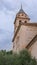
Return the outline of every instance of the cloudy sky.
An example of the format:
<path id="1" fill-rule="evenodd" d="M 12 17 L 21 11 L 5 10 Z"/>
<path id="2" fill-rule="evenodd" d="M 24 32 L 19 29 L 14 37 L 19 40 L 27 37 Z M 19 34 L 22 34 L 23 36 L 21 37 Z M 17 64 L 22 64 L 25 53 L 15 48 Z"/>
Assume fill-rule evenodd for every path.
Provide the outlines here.
<path id="1" fill-rule="evenodd" d="M 14 32 L 14 27 L 13 23 L 17 12 L 18 12 L 21 7 L 21 2 L 22 4 L 23 10 L 28 14 L 32 21 L 33 22 L 37 22 L 37 0 L 0 0 L 0 50 L 4 49 L 5 51 L 5 49 L 8 50 L 12 49 L 12 39 Z"/>

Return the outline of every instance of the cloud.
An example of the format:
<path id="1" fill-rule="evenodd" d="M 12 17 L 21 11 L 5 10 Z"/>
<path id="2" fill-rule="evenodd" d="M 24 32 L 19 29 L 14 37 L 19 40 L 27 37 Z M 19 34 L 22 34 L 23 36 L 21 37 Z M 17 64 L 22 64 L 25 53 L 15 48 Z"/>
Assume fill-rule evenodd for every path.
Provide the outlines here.
<path id="1" fill-rule="evenodd" d="M 0 15 L 0 28 L 3 28 L 4 29 L 12 32 L 14 27 L 13 25 L 14 17 L 15 19 L 15 14 L 12 13 L 8 13 L 7 15 L 7 12 L 2 12 L 1 10 Z M 13 14 L 13 16 L 11 15 Z"/>
<path id="2" fill-rule="evenodd" d="M 12 11 L 16 10 L 18 4 L 17 2 L 19 2 L 16 0 L 17 1 L 13 0 L 0 0 L 0 10 L 5 9 Z M 16 6 L 16 2 L 17 3 L 17 4 Z"/>
<path id="3" fill-rule="evenodd" d="M 11 48 L 12 42 L 12 38 L 11 40 L 12 36 L 9 32 L 2 29 L 0 29 L 0 49 L 4 49 L 9 50 Z"/>
<path id="4" fill-rule="evenodd" d="M 37 13 L 36 15 L 37 11 L 37 0 L 25 0 L 27 1 L 23 0 L 24 4 L 23 5 L 24 11 L 26 11 L 30 17 L 33 22 L 37 22 Z M 25 5 L 26 2 L 26 7 Z"/>

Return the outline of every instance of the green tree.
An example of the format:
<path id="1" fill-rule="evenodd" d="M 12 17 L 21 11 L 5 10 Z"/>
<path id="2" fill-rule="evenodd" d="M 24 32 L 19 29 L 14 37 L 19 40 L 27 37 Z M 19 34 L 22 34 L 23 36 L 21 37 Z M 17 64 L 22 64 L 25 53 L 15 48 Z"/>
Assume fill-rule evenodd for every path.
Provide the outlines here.
<path id="1" fill-rule="evenodd" d="M 16 58 L 14 62 L 14 65 L 37 65 L 37 63 L 36 59 L 32 58 L 31 55 L 32 54 L 28 54 L 30 53 L 26 50 L 24 50 L 20 51 L 20 52 L 17 56 L 16 54 Z"/>
<path id="2" fill-rule="evenodd" d="M 37 65 L 37 61 L 34 57 L 33 59 L 31 55 L 27 50 L 23 50 L 18 53 L 20 54 L 14 53 L 11 51 L 7 51 L 3 50 L 5 51 L 1 50 L 0 53 L 0 65 Z"/>

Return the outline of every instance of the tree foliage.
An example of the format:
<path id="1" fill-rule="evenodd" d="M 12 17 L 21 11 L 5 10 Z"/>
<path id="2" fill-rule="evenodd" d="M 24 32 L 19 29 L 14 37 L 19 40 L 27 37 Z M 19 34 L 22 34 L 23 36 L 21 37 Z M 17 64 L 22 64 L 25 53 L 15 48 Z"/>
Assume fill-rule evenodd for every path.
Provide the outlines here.
<path id="1" fill-rule="evenodd" d="M 5 51 L 1 50 L 0 53 L 0 65 L 37 65 L 37 60 L 36 59 L 31 57 L 31 55 L 27 50 L 23 50 L 19 52 L 19 54 L 16 53 L 16 54 L 11 51 L 9 51 L 3 50 Z"/>

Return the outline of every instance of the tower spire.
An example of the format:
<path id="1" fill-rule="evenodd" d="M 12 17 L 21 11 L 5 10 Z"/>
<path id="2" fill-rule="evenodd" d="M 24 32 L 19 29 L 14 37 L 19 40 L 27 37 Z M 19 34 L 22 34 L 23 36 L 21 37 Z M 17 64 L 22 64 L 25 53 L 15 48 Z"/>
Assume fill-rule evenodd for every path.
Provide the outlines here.
<path id="1" fill-rule="evenodd" d="M 21 10 L 22 8 L 22 3 L 21 5 Z"/>

